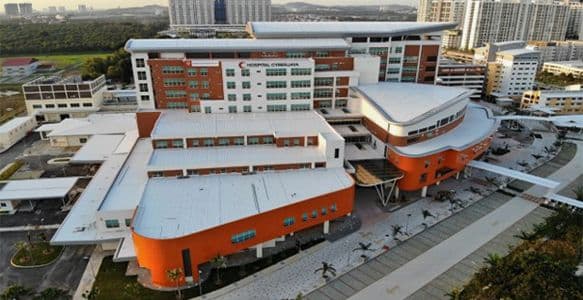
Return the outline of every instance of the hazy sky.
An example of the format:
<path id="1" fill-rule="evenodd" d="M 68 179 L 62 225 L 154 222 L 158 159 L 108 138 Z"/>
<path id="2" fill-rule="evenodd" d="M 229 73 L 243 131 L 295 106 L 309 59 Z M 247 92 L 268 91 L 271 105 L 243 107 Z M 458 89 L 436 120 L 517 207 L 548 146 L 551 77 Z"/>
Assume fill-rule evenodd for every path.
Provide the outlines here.
<path id="1" fill-rule="evenodd" d="M 67 9 L 76 10 L 78 4 L 85 4 L 96 9 L 123 7 L 142 6 L 152 4 L 157 4 L 166 6 L 168 4 L 168 0 L 96 0 L 15 0 L 0 0 L 0 12 L 4 11 L 3 3 L 24 2 L 29 2 L 33 4 L 33 9 L 40 10 L 49 6 L 65 6 Z M 339 5 L 370 4 L 416 4 L 418 0 L 359 0 L 357 1 L 351 0 L 277 0 L 272 0 L 273 3 L 283 3 L 300 1 L 304 1 L 310 3 L 326 5 L 330 5 L 334 4 Z"/>

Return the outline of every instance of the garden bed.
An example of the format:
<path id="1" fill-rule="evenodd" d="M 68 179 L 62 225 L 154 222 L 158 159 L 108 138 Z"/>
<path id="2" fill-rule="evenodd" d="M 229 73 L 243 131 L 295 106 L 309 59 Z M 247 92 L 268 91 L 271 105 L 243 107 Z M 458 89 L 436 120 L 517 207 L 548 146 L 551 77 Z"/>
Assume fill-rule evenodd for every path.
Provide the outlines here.
<path id="1" fill-rule="evenodd" d="M 39 267 L 45 266 L 52 263 L 59 257 L 62 252 L 64 247 L 60 246 L 52 246 L 47 242 L 36 242 L 29 244 L 22 244 L 14 255 L 11 260 L 11 264 L 16 267 L 22 267 L 26 268 Z"/>

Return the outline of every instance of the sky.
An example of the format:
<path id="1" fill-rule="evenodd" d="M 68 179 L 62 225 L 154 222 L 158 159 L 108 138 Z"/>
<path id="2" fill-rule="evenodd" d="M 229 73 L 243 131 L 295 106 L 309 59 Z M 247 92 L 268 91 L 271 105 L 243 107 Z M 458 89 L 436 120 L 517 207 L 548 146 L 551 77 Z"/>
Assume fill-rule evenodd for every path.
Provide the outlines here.
<path id="1" fill-rule="evenodd" d="M 84 4 L 95 9 L 100 9 L 122 7 L 144 6 L 146 5 L 155 4 L 167 6 L 169 0 L 126 0 L 122 1 L 118 0 L 38 0 L 0 0 L 0 12 L 4 11 L 3 5 L 6 3 L 23 2 L 28 2 L 33 4 L 33 9 L 40 10 L 49 6 L 64 6 L 70 10 L 76 10 L 79 4 Z M 278 4 L 290 2 L 297 2 L 301 1 L 315 4 L 328 5 L 354 5 L 356 1 L 360 4 L 369 4 L 373 5 L 384 4 L 416 4 L 417 0 L 357 0 L 359 1 L 349 0 L 272 0 L 272 3 Z"/>

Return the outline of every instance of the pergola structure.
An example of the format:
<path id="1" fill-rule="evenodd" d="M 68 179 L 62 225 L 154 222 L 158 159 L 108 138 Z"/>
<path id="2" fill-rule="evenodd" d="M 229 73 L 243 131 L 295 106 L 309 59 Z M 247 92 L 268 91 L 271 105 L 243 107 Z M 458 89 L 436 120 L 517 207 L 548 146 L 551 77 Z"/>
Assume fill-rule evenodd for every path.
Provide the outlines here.
<path id="1" fill-rule="evenodd" d="M 387 206 L 388 203 L 398 180 L 403 178 L 404 174 L 392 164 L 385 159 L 373 159 L 367 160 L 350 161 L 355 170 L 355 178 L 357 186 L 366 187 L 374 187 L 383 206 Z"/>

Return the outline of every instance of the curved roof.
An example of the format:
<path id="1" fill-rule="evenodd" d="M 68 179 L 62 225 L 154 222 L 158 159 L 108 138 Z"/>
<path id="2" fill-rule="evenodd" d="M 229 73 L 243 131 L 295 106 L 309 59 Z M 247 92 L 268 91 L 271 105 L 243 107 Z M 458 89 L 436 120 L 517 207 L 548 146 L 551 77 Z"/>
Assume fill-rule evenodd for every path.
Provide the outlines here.
<path id="1" fill-rule="evenodd" d="M 440 86 L 425 84 L 403 83 L 382 82 L 377 84 L 359 86 L 351 88 L 363 97 L 362 98 L 376 107 L 379 113 L 383 114 L 389 123 L 406 125 L 414 123 L 421 119 L 438 112 L 456 103 L 463 101 L 469 101 L 469 96 L 473 94 L 472 90 L 460 88 Z"/>
<path id="2" fill-rule="evenodd" d="M 323 49 L 335 50 L 338 49 L 349 49 L 348 43 L 342 39 L 272 39 L 268 40 L 246 39 L 131 39 L 126 42 L 125 49 L 129 52 L 148 52 L 152 51 L 171 52 L 202 52 L 217 51 L 221 52 L 230 51 L 269 51 Z"/>
<path id="3" fill-rule="evenodd" d="M 458 25 L 454 23 L 426 22 L 249 22 L 247 26 L 247 31 L 253 36 L 259 39 L 266 38 L 340 38 L 362 36 L 397 36 L 433 32 L 437 32 L 448 29 L 453 29 Z"/>

